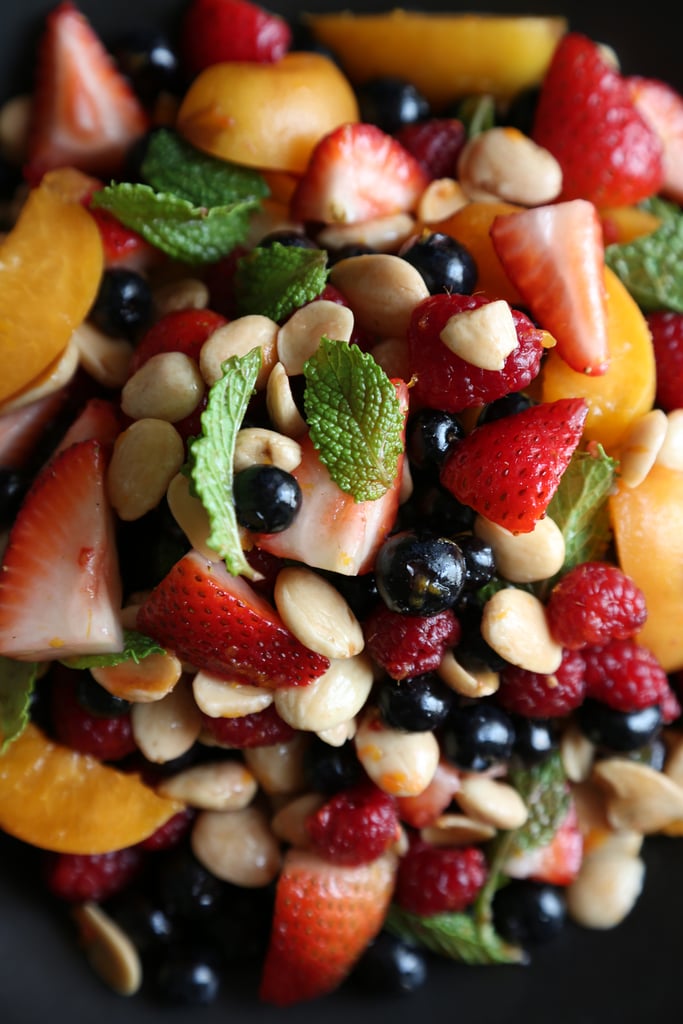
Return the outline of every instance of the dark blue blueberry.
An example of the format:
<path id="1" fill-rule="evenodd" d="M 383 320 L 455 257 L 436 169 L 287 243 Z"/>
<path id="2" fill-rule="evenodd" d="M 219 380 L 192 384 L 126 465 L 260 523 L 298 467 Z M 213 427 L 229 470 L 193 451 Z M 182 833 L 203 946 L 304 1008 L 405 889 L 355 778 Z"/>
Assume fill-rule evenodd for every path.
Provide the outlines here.
<path id="1" fill-rule="evenodd" d="M 453 539 L 457 542 L 463 553 L 466 565 L 466 573 L 465 588 L 469 590 L 476 590 L 492 580 L 496 573 L 496 565 L 492 547 L 480 538 L 468 533 L 459 533 Z"/>
<path id="2" fill-rule="evenodd" d="M 423 408 L 410 417 L 407 427 L 406 450 L 412 466 L 422 470 L 438 470 L 455 444 L 464 437 L 464 429 L 455 414 L 435 409 Z"/>
<path id="3" fill-rule="evenodd" d="M 154 980 L 156 992 L 161 999 L 171 1005 L 184 1005 L 191 1006 L 206 1005 L 215 1002 L 220 990 L 219 959 L 215 951 L 190 943 L 181 943 L 170 948 L 159 963 Z"/>
<path id="4" fill-rule="evenodd" d="M 477 425 L 481 425 L 488 422 L 492 422 L 528 409 L 533 404 L 532 400 L 522 393 L 518 392 L 512 392 L 492 402 L 485 406 L 479 415 L 477 421 Z"/>
<path id="5" fill-rule="evenodd" d="M 513 751 L 524 764 L 534 764 L 542 762 L 559 747 L 559 742 L 556 725 L 552 720 L 513 715 L 512 718 L 515 730 L 515 739 Z"/>
<path id="6" fill-rule="evenodd" d="M 300 486 L 294 476 L 274 465 L 256 464 L 234 474 L 233 489 L 236 516 L 240 524 L 249 529 L 267 533 L 280 532 L 292 524 L 300 508 L 302 498 Z"/>
<path id="7" fill-rule="evenodd" d="M 422 237 L 408 243 L 399 250 L 399 255 L 417 269 L 431 295 L 447 293 L 471 294 L 476 286 L 478 271 L 475 260 L 467 248 L 449 235 L 435 232 L 426 234 Z"/>
<path id="8" fill-rule="evenodd" d="M 165 950 L 171 942 L 179 936 L 179 928 L 159 905 L 155 904 L 149 896 L 135 888 L 126 890 L 107 905 L 107 910 L 129 938 L 142 956 L 157 955 Z"/>
<path id="9" fill-rule="evenodd" d="M 380 548 L 375 565 L 375 575 L 379 592 L 383 600 L 389 608 L 399 613 L 426 616 L 433 615 L 453 605 L 461 593 L 465 579 L 465 559 L 458 545 L 449 538 L 418 535 L 411 531 L 404 531 L 390 537 Z"/>
<path id="10" fill-rule="evenodd" d="M 376 690 L 376 701 L 384 722 L 391 727 L 408 731 L 430 731 L 439 727 L 446 720 L 455 700 L 455 693 L 434 673 L 428 673 L 423 675 L 397 680 L 387 678 L 380 683 Z"/>
<path id="11" fill-rule="evenodd" d="M 577 718 L 580 729 L 597 747 L 621 753 L 633 752 L 651 743 L 658 734 L 662 725 L 662 716 L 660 708 L 655 705 L 634 712 L 623 712 L 612 708 L 601 702 L 591 699 L 586 699 L 577 711 Z"/>
<path id="12" fill-rule="evenodd" d="M 132 340 L 138 337 L 151 321 L 153 309 L 152 293 L 149 285 L 142 275 L 124 268 L 113 268 L 104 271 L 96 298 L 90 312 L 90 318 L 94 325 L 108 335 L 116 337 L 122 336 Z"/>
<path id="13" fill-rule="evenodd" d="M 442 744 L 445 755 L 456 767 L 472 771 L 483 771 L 495 765 L 508 763 L 512 755 L 515 739 L 515 731 L 513 721 L 507 713 L 492 703 L 479 702 L 452 709 L 442 731 Z"/>
<path id="14" fill-rule="evenodd" d="M 178 57 L 166 36 L 154 30 L 138 29 L 126 34 L 120 38 L 114 48 L 114 55 L 120 69 L 129 80 L 134 91 L 144 105 L 151 106 L 161 93 L 180 94 L 184 86 Z"/>
<path id="15" fill-rule="evenodd" d="M 496 892 L 492 905 L 494 925 L 498 933 L 509 942 L 523 946 L 543 943 L 552 939 L 561 932 L 565 925 L 567 917 L 565 893 L 559 888 L 548 884 L 525 879 L 511 881 Z"/>
<path id="16" fill-rule="evenodd" d="M 394 134 L 403 126 L 424 120 L 430 116 L 430 107 L 428 102 L 419 90 L 408 80 L 395 76 L 381 76 L 370 80 L 358 87 L 356 91 L 361 121 L 376 125 L 389 134 Z"/>
<path id="17" fill-rule="evenodd" d="M 317 245 L 311 238 L 301 231 L 283 228 L 271 231 L 260 239 L 258 243 L 258 248 L 267 248 L 271 247 L 277 243 L 286 247 L 317 249 Z"/>
<path id="18" fill-rule="evenodd" d="M 186 922 L 202 921 L 224 909 L 225 887 L 223 882 L 210 872 L 197 860 L 189 849 L 181 846 L 160 859 L 156 877 L 156 884 L 159 902 L 166 914 L 173 919 Z"/>
<path id="19" fill-rule="evenodd" d="M 304 755 L 303 766 L 307 785 L 314 790 L 328 795 L 332 795 L 352 786 L 362 778 L 364 773 L 357 758 L 353 741 L 348 741 L 338 747 L 334 747 L 313 735 L 307 746 Z"/>
<path id="20" fill-rule="evenodd" d="M 130 711 L 130 703 L 124 699 L 111 694 L 100 685 L 89 672 L 84 671 L 79 674 L 76 687 L 76 697 L 79 704 L 87 711 L 96 716 L 106 718 L 118 717 Z"/>
<path id="21" fill-rule="evenodd" d="M 427 960 L 423 952 L 385 931 L 381 931 L 367 948 L 354 969 L 351 980 L 366 992 L 381 995 L 399 995 L 412 993 L 419 989 L 426 983 L 428 976 Z"/>

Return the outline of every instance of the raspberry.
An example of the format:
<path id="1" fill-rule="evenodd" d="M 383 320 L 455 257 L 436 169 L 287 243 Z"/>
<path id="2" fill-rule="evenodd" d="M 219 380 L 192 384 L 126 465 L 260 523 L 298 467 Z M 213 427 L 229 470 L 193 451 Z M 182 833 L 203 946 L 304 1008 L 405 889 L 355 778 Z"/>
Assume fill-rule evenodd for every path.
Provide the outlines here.
<path id="1" fill-rule="evenodd" d="M 139 843 L 139 847 L 144 850 L 156 852 L 171 849 L 177 846 L 187 834 L 196 816 L 196 809 L 188 807 L 175 814 L 146 839 Z"/>
<path id="2" fill-rule="evenodd" d="M 78 752 L 92 755 L 103 761 L 118 761 L 133 753 L 137 748 L 133 735 L 129 710 L 116 716 L 96 714 L 84 708 L 77 698 L 78 674 L 65 669 L 56 672 L 52 684 L 52 720 L 56 738 L 65 745 Z"/>
<path id="3" fill-rule="evenodd" d="M 137 847 L 128 847 L 123 849 L 102 854 L 87 855 L 62 853 L 49 855 L 45 864 L 45 882 L 50 892 L 59 899 L 70 902 L 79 902 L 89 900 L 102 901 L 124 890 L 140 873 L 145 860 L 144 853 Z"/>
<path id="4" fill-rule="evenodd" d="M 241 749 L 275 744 L 289 741 L 296 731 L 281 718 L 274 706 L 270 706 L 261 711 L 234 718 L 212 717 L 202 713 L 202 720 L 205 727 L 220 744 Z"/>
<path id="5" fill-rule="evenodd" d="M 307 818 L 306 825 L 314 851 L 337 864 L 358 865 L 374 860 L 387 850 L 397 836 L 398 818 L 395 800 L 372 783 L 364 781 L 335 795 Z"/>
<path id="6" fill-rule="evenodd" d="M 466 129 L 461 121 L 455 118 L 432 118 L 425 121 L 404 125 L 396 134 L 396 138 L 417 160 L 432 180 L 443 178 L 455 178 L 458 158 L 467 139 Z"/>
<path id="7" fill-rule="evenodd" d="M 566 716 L 582 704 L 587 691 L 584 678 L 585 664 L 581 654 L 564 649 L 561 665 L 555 673 L 548 675 L 532 672 L 512 666 L 505 667 L 500 675 L 500 683 L 497 698 L 502 707 L 510 712 L 530 718 L 559 717 Z"/>
<path id="8" fill-rule="evenodd" d="M 413 838 L 407 853 L 400 859 L 394 898 L 397 904 L 410 912 L 420 915 L 429 915 L 450 911 L 458 912 L 464 910 L 472 904 L 485 882 L 487 875 L 486 859 L 482 850 L 477 847 L 461 847 L 457 848 L 435 847 L 419 839 Z"/>
<path id="9" fill-rule="evenodd" d="M 582 653 L 585 660 L 586 695 L 622 712 L 631 712 L 670 701 L 671 688 L 666 674 L 653 652 L 629 639 L 608 641 L 605 645 L 585 649 Z"/>
<path id="10" fill-rule="evenodd" d="M 394 680 L 420 675 L 434 670 L 439 666 L 446 648 L 456 644 L 460 637 L 460 623 L 449 608 L 432 616 L 423 617 L 401 614 L 380 604 L 368 617 L 364 625 L 364 630 L 367 652 Z"/>
<path id="11" fill-rule="evenodd" d="M 634 636 L 645 622 L 647 614 L 644 594 L 631 578 L 616 566 L 599 562 L 586 562 L 567 572 L 552 590 L 547 605 L 548 623 L 554 639 L 565 647 L 575 650 L 604 643 L 611 639 L 626 639 Z"/>
<path id="12" fill-rule="evenodd" d="M 656 366 L 656 401 L 666 412 L 683 407 L 683 313 L 668 311 L 658 311 L 648 314 L 646 318 L 652 335 Z"/>

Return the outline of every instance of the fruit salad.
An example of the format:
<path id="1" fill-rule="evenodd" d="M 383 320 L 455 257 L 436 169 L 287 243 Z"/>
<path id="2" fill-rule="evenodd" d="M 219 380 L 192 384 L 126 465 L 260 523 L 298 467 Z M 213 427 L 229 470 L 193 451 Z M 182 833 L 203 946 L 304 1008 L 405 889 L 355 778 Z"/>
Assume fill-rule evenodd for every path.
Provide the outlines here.
<path id="1" fill-rule="evenodd" d="M 621 71 L 618 54 L 556 17 L 415 13 L 309 15 L 295 25 L 250 0 L 188 0 L 174 37 L 133 31 L 106 41 L 72 0 L 62 0 L 44 18 L 32 94 L 10 98 L 0 111 L 4 230 L 0 260 L 0 516 L 0 829 L 40 864 L 41 887 L 68 920 L 73 942 L 112 993 L 196 1006 L 213 1002 L 232 975 L 256 968 L 253 998 L 279 1008 L 326 998 L 344 984 L 406 994 L 426 984 L 432 957 L 475 965 L 522 965 L 571 923 L 585 929 L 615 929 L 630 915 L 647 883 L 643 846 L 653 835 L 683 835 L 683 211 L 683 96 L 662 80 Z"/>

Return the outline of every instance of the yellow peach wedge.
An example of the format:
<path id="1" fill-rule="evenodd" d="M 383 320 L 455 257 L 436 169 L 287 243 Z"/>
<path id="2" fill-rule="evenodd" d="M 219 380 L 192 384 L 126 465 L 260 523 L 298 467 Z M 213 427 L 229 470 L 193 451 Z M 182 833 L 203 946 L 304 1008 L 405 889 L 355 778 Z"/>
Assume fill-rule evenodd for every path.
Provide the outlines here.
<path id="1" fill-rule="evenodd" d="M 56 852 L 79 854 L 99 854 L 134 845 L 146 838 L 183 808 L 183 804 L 157 794 L 135 774 L 122 772 L 89 755 L 79 753 L 52 741 L 35 725 L 29 724 L 19 738 L 13 741 L 0 759 L 0 828 L 10 835 L 39 848 Z"/>
<path id="2" fill-rule="evenodd" d="M 683 515 L 683 472 L 656 463 L 641 484 L 631 488 L 621 484 L 616 494 L 610 498 L 610 514 L 620 565 L 642 590 L 645 596 L 648 613 L 646 623 L 636 639 L 656 655 L 667 673 L 683 670 Z"/>
<path id="3" fill-rule="evenodd" d="M 585 439 L 600 442 L 610 454 L 615 453 L 629 426 L 652 408 L 655 394 L 656 376 L 652 339 L 645 317 L 620 280 L 610 269 L 605 268 L 608 320 L 609 368 L 605 374 L 593 377 L 581 374 L 570 368 L 554 350 L 549 353 L 541 370 L 541 399 L 550 402 L 567 397 L 586 397 L 589 408 L 584 431 Z"/>
<path id="4" fill-rule="evenodd" d="M 78 189 L 72 172 L 68 169 L 50 172 L 30 193 L 17 222 L 0 247 L 0 323 L 0 403 L 28 386 L 44 372 L 63 352 L 73 332 L 85 318 L 97 293 L 103 268 L 103 255 L 100 235 L 94 220 L 77 199 Z"/>
<path id="5" fill-rule="evenodd" d="M 313 53 L 291 52 L 279 61 L 271 63 L 233 62 L 212 65 L 200 74 L 191 85 L 180 106 L 176 126 L 180 134 L 199 149 L 226 160 L 266 170 L 301 173 L 305 168 L 313 148 L 322 137 L 340 125 L 358 120 L 358 105 L 350 83 L 335 63 L 325 56 Z"/>
<path id="6" fill-rule="evenodd" d="M 403 76 L 410 67 L 410 79 L 435 108 L 472 93 L 490 93 L 502 101 L 541 81 L 558 41 L 567 29 L 567 20 L 560 16 L 511 16 L 467 13 L 435 14 L 397 9 L 387 13 L 358 15 L 350 12 L 308 15 L 307 21 L 315 37 L 335 54 L 352 81 L 359 84 L 378 76 Z"/>

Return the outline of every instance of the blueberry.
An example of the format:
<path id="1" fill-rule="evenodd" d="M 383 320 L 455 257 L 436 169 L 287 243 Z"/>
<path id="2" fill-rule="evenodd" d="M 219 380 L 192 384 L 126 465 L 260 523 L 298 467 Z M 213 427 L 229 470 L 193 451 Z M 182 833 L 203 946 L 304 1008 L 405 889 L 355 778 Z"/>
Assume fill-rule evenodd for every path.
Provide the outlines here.
<path id="1" fill-rule="evenodd" d="M 450 236 L 442 233 L 427 233 L 399 250 L 399 256 L 415 267 L 423 278 L 427 288 L 432 295 L 445 293 L 471 294 L 476 286 L 478 270 L 474 258 L 466 247 Z"/>
<path id="2" fill-rule="evenodd" d="M 446 457 L 456 443 L 464 437 L 464 430 L 458 418 L 452 413 L 424 407 L 410 417 L 407 428 L 406 450 L 412 465 L 420 469 L 431 469 L 438 470 Z"/>
<path id="3" fill-rule="evenodd" d="M 375 566 L 375 574 L 379 593 L 388 607 L 398 613 L 426 616 L 433 615 L 453 605 L 461 593 L 465 579 L 465 559 L 458 545 L 452 540 L 442 537 L 422 536 L 410 531 L 403 531 L 392 536 L 383 544 L 378 553 Z"/>
<path id="4" fill-rule="evenodd" d="M 366 949 L 354 968 L 352 980 L 365 991 L 381 995 L 398 995 L 411 993 L 422 987 L 427 980 L 428 972 L 426 957 L 423 952 L 385 931 L 381 931 Z"/>
<path id="5" fill-rule="evenodd" d="M 515 739 L 514 725 L 509 715 L 495 705 L 480 701 L 476 703 L 453 709 L 444 727 L 442 738 L 444 754 L 454 765 L 465 770 L 476 771 L 483 771 L 497 764 L 507 763 L 512 755 Z"/>
<path id="6" fill-rule="evenodd" d="M 285 228 L 271 231 L 261 238 L 258 243 L 258 248 L 268 248 L 274 246 L 276 243 L 287 247 L 314 249 L 318 248 L 317 244 L 310 238 L 302 232 L 292 229 L 283 229 Z"/>
<path id="7" fill-rule="evenodd" d="M 165 949 L 173 939 L 178 937 L 178 928 L 165 911 L 145 894 L 134 888 L 125 890 L 110 903 L 107 908 L 112 917 L 130 939 L 141 955 L 156 954 Z"/>
<path id="8" fill-rule="evenodd" d="M 169 949 L 157 969 L 155 981 L 156 991 L 162 1000 L 173 1005 L 205 1005 L 215 1002 L 220 990 L 220 976 L 218 968 L 218 958 L 214 951 L 187 943 L 182 943 Z"/>
<path id="9" fill-rule="evenodd" d="M 660 731 L 662 723 L 661 709 L 655 705 L 631 712 L 623 712 L 612 708 L 597 700 L 586 699 L 577 711 L 578 724 L 581 730 L 596 746 L 620 753 L 627 753 L 635 751 L 651 743 Z"/>
<path id="10" fill-rule="evenodd" d="M 21 471 L 8 467 L 0 467 L 0 524 L 9 525 L 15 518 L 30 486 L 31 480 L 29 476 Z"/>
<path id="11" fill-rule="evenodd" d="M 334 747 L 314 735 L 306 747 L 303 760 L 303 768 L 307 785 L 314 790 L 328 795 L 332 795 L 350 787 L 362 779 L 363 771 L 357 758 L 353 741 L 348 741 L 338 747 Z"/>
<path id="12" fill-rule="evenodd" d="M 528 409 L 533 404 L 532 400 L 520 392 L 512 392 L 490 403 L 483 408 L 477 419 L 477 425 L 481 425 L 485 423 L 492 422 Z"/>
<path id="13" fill-rule="evenodd" d="M 542 762 L 552 753 L 558 749 L 559 742 L 556 728 L 552 720 L 519 716 L 512 716 L 515 730 L 515 739 L 513 751 L 524 764 L 534 764 Z"/>
<path id="14" fill-rule="evenodd" d="M 162 92 L 178 94 L 182 91 L 183 85 L 178 56 L 165 35 L 153 30 L 138 29 L 121 36 L 114 48 L 114 55 L 121 71 L 129 80 L 133 89 L 143 104 L 150 107 Z"/>
<path id="15" fill-rule="evenodd" d="M 438 483 L 427 483 L 422 487 L 417 475 L 413 474 L 415 486 L 411 499 L 403 505 L 401 510 L 403 514 L 409 513 L 414 523 L 419 525 L 422 530 L 442 535 L 453 536 L 472 529 L 475 518 L 474 510 L 460 502 L 449 492 Z"/>
<path id="16" fill-rule="evenodd" d="M 494 925 L 499 934 L 510 942 L 524 946 L 542 943 L 554 938 L 564 927 L 567 916 L 565 894 L 558 888 L 549 884 L 524 879 L 512 881 L 497 891 L 492 904 Z"/>
<path id="17" fill-rule="evenodd" d="M 376 125 L 389 134 L 393 134 L 405 125 L 424 120 L 430 115 L 430 107 L 428 101 L 412 83 L 402 78 L 394 76 L 381 76 L 370 80 L 357 89 L 357 96 L 361 121 Z"/>
<path id="18" fill-rule="evenodd" d="M 164 911 L 173 919 L 186 922 L 203 921 L 224 909 L 225 884 L 205 868 L 194 856 L 190 850 L 182 847 L 172 851 L 170 855 L 161 860 L 156 874 L 156 878 L 159 900 Z"/>
<path id="19" fill-rule="evenodd" d="M 390 727 L 408 731 L 430 731 L 436 729 L 446 720 L 455 698 L 454 693 L 436 674 L 428 673 L 423 675 L 399 680 L 387 679 L 380 683 L 376 692 L 376 699 L 383 721 Z"/>
<path id="20" fill-rule="evenodd" d="M 362 255 L 376 254 L 377 250 L 370 246 L 358 243 L 348 243 L 336 249 L 328 251 L 328 265 L 331 266 L 339 262 L 344 259 Z"/>
<path id="21" fill-rule="evenodd" d="M 133 340 L 150 323 L 153 309 L 153 301 L 150 287 L 143 276 L 129 269 L 116 268 L 104 270 L 99 290 L 90 313 L 90 318 L 94 325 L 107 334 L 114 337 L 122 336 Z"/>
<path id="22" fill-rule="evenodd" d="M 480 538 L 472 534 L 460 533 L 454 537 L 462 551 L 465 559 L 466 570 L 465 589 L 477 589 L 489 582 L 493 579 L 496 573 L 495 559 L 492 547 Z"/>
<path id="23" fill-rule="evenodd" d="M 79 704 L 88 712 L 98 717 L 109 718 L 118 717 L 129 712 L 131 706 L 129 702 L 124 699 L 111 694 L 100 685 L 89 672 L 80 672 L 76 687 L 76 697 Z"/>
<path id="24" fill-rule="evenodd" d="M 275 533 L 280 532 L 292 524 L 300 508 L 302 497 L 300 486 L 294 476 L 274 465 L 256 464 L 236 473 L 233 482 L 233 490 L 236 516 L 240 524 L 249 529 L 267 533 Z"/>

